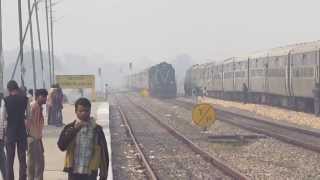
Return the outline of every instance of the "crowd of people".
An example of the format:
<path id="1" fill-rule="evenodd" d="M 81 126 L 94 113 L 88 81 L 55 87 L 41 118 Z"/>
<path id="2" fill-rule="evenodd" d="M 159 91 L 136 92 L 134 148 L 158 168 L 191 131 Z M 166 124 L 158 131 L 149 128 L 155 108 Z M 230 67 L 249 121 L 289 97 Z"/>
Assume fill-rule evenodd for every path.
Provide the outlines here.
<path id="1" fill-rule="evenodd" d="M 1 108 L 0 125 L 0 168 L 2 179 L 7 180 L 14 180 L 14 171 L 13 167 L 16 150 L 19 163 L 19 180 L 44 180 L 43 176 L 45 163 L 43 139 L 42 139 L 45 120 L 43 106 L 46 105 L 47 121 L 48 125 L 52 125 L 60 127 L 64 125 L 62 113 L 63 105 L 63 93 L 58 84 L 52 86 L 49 90 L 49 92 L 45 89 L 29 90 L 27 94 L 27 89 L 23 87 L 19 87 L 16 81 L 10 80 L 7 84 L 8 97 L 0 93 L 0 104 Z M 89 100 L 85 98 L 79 98 L 75 104 L 75 111 L 76 119 L 71 123 L 66 125 L 61 133 L 57 144 L 59 149 L 66 152 L 64 171 L 68 173 L 68 180 L 95 180 L 99 169 L 101 180 L 105 180 L 107 177 L 109 160 L 106 140 L 102 129 L 90 115 L 91 111 L 91 104 Z"/>

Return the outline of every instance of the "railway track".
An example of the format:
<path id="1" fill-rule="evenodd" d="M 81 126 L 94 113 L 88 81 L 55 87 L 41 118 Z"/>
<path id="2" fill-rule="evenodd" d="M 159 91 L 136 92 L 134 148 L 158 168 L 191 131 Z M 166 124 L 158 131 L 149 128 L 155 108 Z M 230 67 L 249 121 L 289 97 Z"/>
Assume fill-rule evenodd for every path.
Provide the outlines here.
<path id="1" fill-rule="evenodd" d="M 174 129 L 168 126 L 158 119 L 155 114 L 132 101 L 127 97 L 117 97 L 119 108 L 122 118 L 139 152 L 139 154 L 148 172 L 150 179 L 230 179 L 249 179 L 247 177 L 236 170 L 230 167 L 223 162 L 200 149 L 200 148 Z"/>
<path id="2" fill-rule="evenodd" d="M 217 115 L 217 119 L 247 130 L 267 135 L 288 143 L 296 145 L 300 147 L 320 153 L 320 140 L 319 142 L 320 133 L 299 128 L 295 127 L 288 126 L 260 119 L 231 112 L 215 108 Z M 185 108 L 191 111 L 195 103 L 180 100 L 169 100 L 168 102 Z"/>

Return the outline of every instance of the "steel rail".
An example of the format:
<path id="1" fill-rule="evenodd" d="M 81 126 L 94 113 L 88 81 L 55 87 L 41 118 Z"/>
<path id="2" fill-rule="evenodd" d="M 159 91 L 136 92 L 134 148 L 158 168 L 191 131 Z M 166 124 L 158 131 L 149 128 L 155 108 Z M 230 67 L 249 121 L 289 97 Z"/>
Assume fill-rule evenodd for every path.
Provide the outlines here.
<path id="1" fill-rule="evenodd" d="M 313 139 L 314 143 L 319 136 L 320 138 L 320 133 L 304 129 L 271 122 L 269 121 L 232 112 L 215 108 L 217 113 L 217 118 L 222 121 L 247 130 L 252 131 L 263 134 L 294 145 L 310 150 L 320 153 L 320 143 L 316 144 L 311 142 Z M 187 109 L 192 109 L 193 103 L 180 100 L 176 100 L 177 104 Z M 291 136 L 284 133 L 284 130 L 291 134 Z M 310 141 L 307 140 L 309 137 Z M 299 138 L 300 135 L 300 140 Z"/>
<path id="2" fill-rule="evenodd" d="M 238 114 L 233 112 L 228 111 L 216 108 L 218 112 L 221 112 L 230 114 L 235 115 L 239 117 L 249 119 L 254 121 L 258 121 L 265 124 L 273 125 L 281 127 L 286 129 L 290 129 L 290 130 L 299 132 L 305 134 L 310 135 L 316 137 L 320 137 L 320 132 L 316 132 L 314 131 L 305 129 L 292 126 L 284 125 L 279 123 L 273 122 L 259 118 L 247 116 L 242 114 Z M 192 106 L 195 104 L 193 103 L 181 100 L 177 100 L 175 101 L 183 103 L 191 105 Z M 188 108 L 190 107 L 185 107 Z"/>
<path id="3" fill-rule="evenodd" d="M 137 139 L 134 134 L 131 126 L 126 115 L 125 114 L 122 110 L 119 99 L 115 96 L 116 101 L 119 106 L 118 111 L 120 112 L 121 118 L 127 130 L 130 135 L 130 136 L 133 141 L 138 152 L 143 162 L 145 167 L 147 170 L 149 175 L 152 180 L 158 180 L 158 178 L 155 173 L 153 169 L 152 169 L 150 164 L 142 150 L 137 140 Z"/>
<path id="4" fill-rule="evenodd" d="M 217 168 L 227 175 L 235 179 L 240 180 L 248 180 L 249 178 L 244 175 L 237 170 L 229 166 L 224 162 L 217 158 L 212 156 L 208 153 L 204 151 L 198 146 L 191 141 L 180 133 L 178 132 L 174 129 L 162 122 L 155 114 L 138 104 L 134 102 L 128 97 L 127 97 L 130 102 L 138 108 L 153 118 L 158 124 L 164 128 L 171 134 L 179 140 L 183 142 L 188 146 L 196 153 L 200 155 L 204 160 L 210 163 Z"/>

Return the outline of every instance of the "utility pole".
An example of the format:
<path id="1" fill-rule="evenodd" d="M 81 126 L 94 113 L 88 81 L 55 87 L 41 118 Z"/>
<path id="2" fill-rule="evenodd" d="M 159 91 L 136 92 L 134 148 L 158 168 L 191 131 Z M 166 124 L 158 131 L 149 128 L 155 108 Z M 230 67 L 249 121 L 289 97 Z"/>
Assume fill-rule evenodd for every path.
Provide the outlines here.
<path id="1" fill-rule="evenodd" d="M 2 4 L 1 0 L 0 1 L 0 72 L 1 70 L 0 79 L 0 92 L 3 93 L 4 93 L 3 82 L 4 77 L 3 79 L 4 72 L 3 74 L 4 67 L 2 66 L 4 66 L 3 51 L 3 44 L 2 40 L 3 42 L 2 35 Z"/>
<path id="2" fill-rule="evenodd" d="M 10 79 L 13 80 L 11 79 L 15 79 L 14 78 L 18 64 L 19 64 L 20 57 L 21 57 L 22 52 L 21 50 L 23 49 L 19 49 L 19 51 L 18 56 L 17 56 L 15 65 Z M 22 42 L 23 45 L 24 43 L 24 42 L 26 38 L 27 33 L 29 29 L 30 23 L 30 19 L 29 19 L 23 35 Z M 34 6 L 34 4 L 31 11 L 32 13 L 30 14 L 33 14 Z"/>
<path id="3" fill-rule="evenodd" d="M 33 82 L 34 80 L 33 88 L 33 92 L 35 98 L 35 92 L 37 88 L 36 77 L 36 70 L 35 61 L 34 48 L 33 35 L 32 22 L 31 5 L 30 1 L 32 0 L 28 0 L 28 8 L 30 24 L 30 34 L 31 50 L 32 59 L 33 73 Z"/>
<path id="4" fill-rule="evenodd" d="M 38 36 L 38 40 L 40 55 L 41 66 L 42 76 L 42 83 L 43 83 L 42 85 L 44 89 L 45 87 L 45 83 L 44 70 L 43 55 L 42 48 L 40 30 L 39 19 L 38 8 L 38 4 L 37 0 L 34 0 L 34 3 L 36 15 L 37 30 Z"/>
<path id="5" fill-rule="evenodd" d="M 52 81 L 54 85 L 55 82 L 55 65 L 54 54 L 53 39 L 53 17 L 52 12 L 53 14 L 52 7 L 52 0 L 50 0 L 50 13 L 51 23 L 50 21 L 51 25 L 51 52 L 52 68 Z"/>
<path id="6" fill-rule="evenodd" d="M 20 61 L 21 75 L 21 86 L 24 86 L 24 72 L 25 70 L 23 62 L 23 49 L 22 32 L 22 17 L 21 4 L 21 0 L 18 0 L 18 5 L 19 21 L 19 33 L 20 49 L 20 53 L 21 53 L 20 57 Z"/>
<path id="7" fill-rule="evenodd" d="M 45 0 L 46 16 L 47 33 L 47 37 L 48 49 L 48 53 L 49 69 L 49 75 L 50 87 L 53 83 L 52 82 L 52 75 L 51 60 L 51 54 L 50 39 L 50 35 L 49 22 L 48 7 L 48 0 Z"/>

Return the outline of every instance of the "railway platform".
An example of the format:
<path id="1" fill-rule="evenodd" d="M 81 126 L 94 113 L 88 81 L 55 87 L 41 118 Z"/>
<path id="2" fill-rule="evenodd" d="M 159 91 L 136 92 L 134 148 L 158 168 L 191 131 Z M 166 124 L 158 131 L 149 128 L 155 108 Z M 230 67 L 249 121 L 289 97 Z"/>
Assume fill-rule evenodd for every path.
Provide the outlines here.
<path id="1" fill-rule="evenodd" d="M 45 163 L 44 180 L 67 180 L 67 174 L 62 171 L 64 163 L 64 159 L 65 153 L 60 151 L 57 146 L 57 141 L 61 131 L 62 131 L 63 127 L 57 127 L 53 126 L 45 125 L 44 131 L 44 135 L 43 139 L 45 154 Z M 111 164 L 111 146 L 109 126 L 109 104 L 105 102 L 103 103 L 92 103 L 92 115 L 97 119 L 97 123 L 103 126 L 106 138 L 108 145 L 110 161 Z M 63 114 L 64 118 L 63 119 L 65 125 L 71 122 L 75 119 L 74 105 L 64 104 Z M 19 170 L 18 166 L 19 164 L 16 156 L 14 168 L 16 178 L 18 175 Z M 108 180 L 112 180 L 112 167 L 109 163 L 109 176 Z"/>

